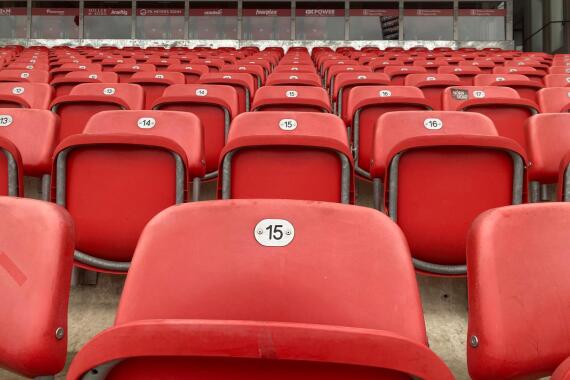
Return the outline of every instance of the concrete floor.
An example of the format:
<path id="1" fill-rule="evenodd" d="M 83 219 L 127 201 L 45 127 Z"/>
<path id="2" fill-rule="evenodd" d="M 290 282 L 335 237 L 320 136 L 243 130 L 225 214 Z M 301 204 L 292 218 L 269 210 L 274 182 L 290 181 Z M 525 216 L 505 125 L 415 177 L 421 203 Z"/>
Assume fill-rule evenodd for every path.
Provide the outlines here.
<path id="1" fill-rule="evenodd" d="M 467 295 L 466 280 L 461 278 L 435 278 L 423 276 L 418 276 L 418 282 L 422 299 L 427 330 L 431 347 L 447 364 L 453 372 L 458 380 L 469 380 L 466 365 Z M 90 339 L 99 332 L 112 325 L 114 317 L 124 282 L 124 276 L 100 275 L 97 286 L 81 286 L 73 288 L 70 295 L 68 336 L 69 346 L 68 364 L 76 352 Z M 358 204 L 371 207 L 371 186 L 367 183 L 359 183 L 359 195 Z M 26 196 L 35 198 L 39 197 L 38 188 L 40 182 L 30 179 L 26 179 Z M 215 186 L 212 182 L 203 186 L 202 199 L 213 199 L 215 195 Z M 0 380 L 13 380 L 21 378 L 0 370 Z M 64 379 L 64 371 L 56 379 Z"/>

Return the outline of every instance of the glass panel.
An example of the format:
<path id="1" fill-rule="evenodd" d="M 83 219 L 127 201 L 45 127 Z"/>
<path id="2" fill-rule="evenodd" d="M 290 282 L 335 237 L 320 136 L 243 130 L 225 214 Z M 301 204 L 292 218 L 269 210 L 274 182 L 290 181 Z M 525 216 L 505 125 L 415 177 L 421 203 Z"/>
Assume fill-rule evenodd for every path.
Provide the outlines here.
<path id="1" fill-rule="evenodd" d="M 77 39 L 79 36 L 79 1 L 34 1 L 32 4 L 32 38 L 43 39 Z"/>
<path id="2" fill-rule="evenodd" d="M 100 38 L 113 39 L 131 39 L 131 2 L 127 1 L 115 2 L 86 1 L 84 11 L 84 37 L 88 39 L 96 39 Z"/>
<path id="3" fill-rule="evenodd" d="M 303 40 L 344 40 L 345 21 L 344 18 L 344 2 L 332 2 L 328 3 L 318 2 L 296 2 L 296 39 Z"/>
<path id="4" fill-rule="evenodd" d="M 549 27 L 550 42 L 550 46 L 551 52 L 556 52 L 564 47 L 564 23 L 555 21 L 562 21 L 564 18 L 564 5 L 562 0 L 550 0 L 550 18 L 553 22 Z M 570 3 L 568 6 L 570 7 Z"/>
<path id="5" fill-rule="evenodd" d="M 350 2 L 350 40 L 398 40 L 399 36 L 399 4 L 395 1 L 390 2 Z"/>
<path id="6" fill-rule="evenodd" d="M 141 39 L 184 39 L 184 2 L 176 1 L 137 1 L 137 7 L 136 30 L 136 38 Z"/>
<path id="7" fill-rule="evenodd" d="M 27 38 L 27 5 L 26 1 L 0 1 L 0 38 Z"/>
<path id="8" fill-rule="evenodd" d="M 494 1 L 470 2 L 468 1 L 459 3 L 459 15 L 458 22 L 459 40 L 466 41 L 476 41 L 503 40 L 506 38 L 505 23 L 506 10 L 504 1 Z"/>
<path id="9" fill-rule="evenodd" d="M 291 36 L 291 10 L 289 2 L 245 2 L 243 5 L 243 20 L 242 24 L 243 32 L 243 39 L 266 40 L 290 40 Z"/>
<path id="10" fill-rule="evenodd" d="M 453 2 L 416 1 L 404 2 L 404 40 L 453 40 Z"/>
<path id="11" fill-rule="evenodd" d="M 190 39 L 237 39 L 237 2 L 190 2 Z"/>

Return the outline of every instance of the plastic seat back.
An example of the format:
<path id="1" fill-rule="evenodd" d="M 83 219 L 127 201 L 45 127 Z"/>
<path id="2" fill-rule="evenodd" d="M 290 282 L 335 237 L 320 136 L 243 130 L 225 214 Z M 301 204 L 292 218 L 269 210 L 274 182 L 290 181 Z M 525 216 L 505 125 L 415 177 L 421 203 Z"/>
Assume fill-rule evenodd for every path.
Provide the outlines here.
<path id="1" fill-rule="evenodd" d="M 314 72 L 277 72 L 277 71 L 267 76 L 266 86 L 307 86 L 322 87 L 322 82 L 320 76 Z"/>
<path id="2" fill-rule="evenodd" d="M 513 66 L 511 67 L 495 67 L 493 70 L 493 74 L 518 74 L 527 76 L 529 79 L 543 85 L 543 78 L 547 73 L 540 71 L 528 66 Z"/>
<path id="3" fill-rule="evenodd" d="M 255 91 L 255 82 L 253 78 L 250 74 L 242 73 L 206 73 L 201 76 L 198 83 L 224 85 L 232 86 L 236 91 L 238 98 L 238 112 L 241 113 L 250 111 L 251 105 Z"/>
<path id="4" fill-rule="evenodd" d="M 570 151 L 570 131 L 568 131 L 568 126 L 570 122 L 570 114 L 566 113 L 556 114 L 553 113 L 536 115 L 529 119 L 526 128 L 528 143 L 528 152 L 529 160 L 531 164 L 529 168 L 529 180 L 547 184 L 557 183 L 559 171 L 561 162 L 566 154 Z"/>
<path id="5" fill-rule="evenodd" d="M 174 85 L 169 87 L 164 91 L 163 96 L 154 103 L 153 109 L 168 111 L 179 111 L 192 113 L 200 118 L 204 131 L 204 145 L 206 161 L 207 179 L 216 178 L 220 152 L 225 144 L 231 121 L 238 113 L 238 97 L 234 87 L 222 85 L 192 84 L 190 85 Z"/>
<path id="6" fill-rule="evenodd" d="M 0 71 L 0 82 L 18 82 L 41 83 L 49 84 L 50 76 L 49 71 L 31 70 L 16 70 L 7 69 Z"/>
<path id="7" fill-rule="evenodd" d="M 177 112 L 145 111 L 113 111 L 98 113 L 91 118 L 82 134 L 69 137 L 58 146 L 55 156 L 55 182 L 54 200 L 67 209 L 75 220 L 77 233 L 75 261 L 77 265 L 94 270 L 122 274 L 128 270 L 137 240 L 146 223 L 157 213 L 170 206 L 188 200 L 188 183 L 204 175 L 203 135 L 199 119 L 193 115 Z M 198 195 L 193 192 L 193 200 Z"/>
<path id="8" fill-rule="evenodd" d="M 51 85 L 55 91 L 55 97 L 68 95 L 75 86 L 82 83 L 118 83 L 118 74 L 111 72 L 101 72 L 85 71 L 73 71 L 66 74 L 62 77 L 52 80 Z"/>
<path id="9" fill-rule="evenodd" d="M 175 58 L 154 57 L 149 59 L 144 63 L 153 65 L 156 67 L 157 71 L 162 71 L 166 70 L 168 66 L 178 64 L 180 64 L 180 60 Z"/>
<path id="10" fill-rule="evenodd" d="M 537 95 L 540 106 L 541 112 L 546 113 L 566 113 L 570 112 L 570 86 L 568 87 L 556 87 L 546 88 L 539 91 Z"/>
<path id="11" fill-rule="evenodd" d="M 38 177 L 50 173 L 52 161 L 51 160 L 58 136 L 60 124 L 59 118 L 51 112 L 46 110 L 18 109 L 4 109 L 0 108 L 0 137 L 7 139 L 16 147 L 21 157 L 23 172 L 19 175 L 34 176 Z"/>
<path id="12" fill-rule="evenodd" d="M 300 86 L 266 86 L 257 90 L 252 104 L 252 111 L 285 111 L 308 112 L 323 112 L 330 113 L 332 110 L 329 98 L 326 91 L 322 87 Z"/>
<path id="13" fill-rule="evenodd" d="M 405 240 L 399 230 L 383 215 L 365 208 L 325 203 L 283 200 L 234 200 L 214 202 L 202 202 L 171 208 L 155 218 L 142 234 L 120 303 L 115 325 L 86 345 L 75 358 L 68 377 L 75 380 L 101 364 L 108 368 L 110 378 L 137 378 L 141 376 L 183 378 L 196 373 L 201 379 L 307 379 L 323 378 L 335 380 L 408 379 L 416 376 L 428 380 L 449 380 L 454 377 L 441 361 L 427 349 L 424 323 L 417 286 Z M 336 307 L 343 300 L 350 300 L 351 308 Z M 169 294 L 168 300 L 159 302 L 158 295 Z M 333 238 L 321 234 L 323 225 Z M 398 286 L 397 294 L 388 290 Z M 198 234 L 187 233 L 198 230 L 205 232 Z M 124 344 L 116 345 L 120 336 Z M 370 350 L 383 354 L 370 355 Z"/>
<path id="14" fill-rule="evenodd" d="M 457 76 L 462 83 L 461 85 L 472 86 L 474 81 L 475 76 L 483 73 L 480 67 L 476 66 L 453 66 L 443 66 L 439 67 L 438 72 L 440 74 L 452 74 Z"/>
<path id="15" fill-rule="evenodd" d="M 0 366 L 21 375 L 28 377 L 54 376 L 64 368 L 67 354 L 67 313 L 71 276 L 74 241 L 73 224 L 68 214 L 62 209 L 52 204 L 35 200 L 0 197 L 0 268 L 0 287 L 2 291 L 2 299 L 9 307 L 0 308 L 0 322 L 3 327 L 0 331 Z"/>
<path id="16" fill-rule="evenodd" d="M 469 372 L 473 380 L 492 379 L 541 378 L 551 374 L 570 353 L 570 298 L 561 295 L 570 294 L 570 280 L 567 274 L 570 219 L 570 203 L 545 203 L 501 208 L 484 213 L 474 222 L 468 237 L 468 269 L 469 315 L 467 358 Z"/>
<path id="17" fill-rule="evenodd" d="M 410 74 L 423 74 L 427 73 L 427 69 L 423 67 L 415 66 L 414 67 L 408 66 L 389 66 L 384 69 L 384 73 L 390 77 L 390 85 L 404 85 L 406 76 Z"/>
<path id="18" fill-rule="evenodd" d="M 411 74 L 407 76 L 404 82 L 405 86 L 417 87 L 423 92 L 424 96 L 433 110 L 442 110 L 443 104 L 443 92 L 447 87 L 456 86 L 461 86 L 462 84 L 461 80 L 454 74 L 431 74 Z"/>
<path id="19" fill-rule="evenodd" d="M 568 74 L 566 75 L 570 74 L 570 66 L 554 66 L 549 68 L 549 74 L 553 75 Z"/>
<path id="20" fill-rule="evenodd" d="M 526 138 L 524 131 L 524 126 L 529 117 L 538 113 L 539 109 L 538 105 L 526 99 L 521 99 L 517 92 L 511 88 L 499 86 L 467 86 L 463 87 L 451 87 L 445 90 L 444 95 L 444 110 L 475 112 L 483 114 L 489 117 L 494 123 L 500 135 L 515 140 L 526 150 L 527 145 Z"/>
<path id="21" fill-rule="evenodd" d="M 60 141 L 71 135 L 81 133 L 90 118 L 95 114 L 102 111 L 115 110 L 141 110 L 144 106 L 144 93 L 142 87 L 134 84 L 118 83 L 114 84 L 98 83 L 88 83 L 75 86 L 68 95 L 56 98 L 51 105 L 51 110 L 59 115 L 61 119 L 61 126 L 58 140 Z"/>
<path id="22" fill-rule="evenodd" d="M 545 82 L 545 86 L 548 87 L 570 87 L 570 74 L 552 74 L 545 76 L 544 80 Z"/>
<path id="23" fill-rule="evenodd" d="M 99 64 L 87 63 L 65 63 L 59 67 L 50 71 L 52 81 L 57 78 L 64 77 L 67 73 L 71 72 L 80 71 L 88 71 L 101 72 L 103 67 Z"/>
<path id="24" fill-rule="evenodd" d="M 506 205 L 522 203 L 523 198 L 525 158 L 521 147 L 510 139 L 499 137 L 491 120 L 485 116 L 458 112 L 415 111 L 386 113 L 378 119 L 373 144 L 371 173 L 375 186 L 375 202 L 380 209 L 385 208 L 390 216 L 402 229 L 408 240 L 416 268 L 422 272 L 439 275 L 465 275 L 466 269 L 465 247 L 467 230 L 475 217 L 485 210 Z"/>
<path id="25" fill-rule="evenodd" d="M 165 89 L 170 86 L 176 84 L 185 84 L 186 80 L 184 74 L 175 72 L 158 71 L 156 72 L 138 72 L 133 74 L 126 83 L 137 84 L 143 88 L 145 96 L 145 100 L 144 109 L 150 110 L 155 101 L 163 95 Z"/>
<path id="26" fill-rule="evenodd" d="M 424 96 L 421 90 L 415 87 L 401 86 L 359 86 L 352 89 L 348 97 L 346 114 L 344 119 L 346 124 L 350 129 L 354 151 L 356 173 L 364 177 L 369 177 L 370 164 L 375 125 L 379 117 L 387 112 L 431 110 L 430 105 Z"/>
<path id="27" fill-rule="evenodd" d="M 222 151 L 220 162 L 220 177 L 218 181 L 219 196 L 224 199 L 253 198 L 305 199 L 348 203 L 353 201 L 353 187 L 352 162 L 343 121 L 336 116 L 318 113 L 278 111 L 263 112 L 242 114 L 235 119 L 231 126 L 227 144 Z"/>
<path id="28" fill-rule="evenodd" d="M 257 65 L 253 64 L 238 64 L 234 65 L 224 65 L 220 70 L 220 72 L 229 73 L 247 73 L 253 76 L 256 82 L 256 89 L 257 89 L 264 85 L 266 77 L 265 72 L 262 66 Z"/>
<path id="29" fill-rule="evenodd" d="M 342 72 L 336 75 L 334 86 L 331 88 L 332 92 L 332 99 L 335 105 L 337 115 L 345 118 L 348 98 L 352 88 L 360 86 L 383 85 L 389 85 L 390 81 L 389 77 L 386 74 L 377 72 L 367 73 Z"/>
<path id="30" fill-rule="evenodd" d="M 20 108 L 41 109 L 45 110 L 49 108 L 53 95 L 53 91 L 52 87 L 44 83 L 0 83 L 0 108 Z"/>
<path id="31" fill-rule="evenodd" d="M 209 72 L 208 66 L 199 64 L 191 64 L 174 64 L 167 67 L 166 71 L 177 72 L 183 73 L 186 80 L 186 84 L 190 84 L 197 83 L 202 75 Z"/>
<path id="32" fill-rule="evenodd" d="M 543 88 L 542 84 L 533 81 L 524 75 L 516 74 L 503 74 L 499 75 L 495 74 L 482 74 L 475 77 L 474 84 L 476 86 L 503 86 L 510 87 L 516 90 L 520 97 L 524 99 L 527 99 L 533 102 L 537 102 L 537 91 Z"/>
<path id="33" fill-rule="evenodd" d="M 138 63 L 134 64 L 118 64 L 109 71 L 116 72 L 119 77 L 119 83 L 127 83 L 130 78 L 134 73 L 141 72 L 152 72 L 156 71 L 156 66 L 149 64 L 141 64 Z"/>

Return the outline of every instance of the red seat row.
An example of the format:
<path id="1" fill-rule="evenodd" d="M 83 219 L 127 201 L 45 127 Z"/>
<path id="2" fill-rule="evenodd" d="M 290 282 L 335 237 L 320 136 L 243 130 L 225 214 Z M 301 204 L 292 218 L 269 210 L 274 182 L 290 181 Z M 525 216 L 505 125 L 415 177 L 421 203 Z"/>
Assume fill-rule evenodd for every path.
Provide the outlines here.
<path id="1" fill-rule="evenodd" d="M 373 210 L 353 206 L 286 200 L 234 200 L 190 204 L 169 208 L 152 219 L 142 232 L 121 298 L 114 325 L 93 338 L 75 355 L 66 379 L 101 378 L 184 378 L 195 375 L 203 379 L 233 378 L 242 379 L 272 378 L 329 379 L 391 379 L 418 378 L 436 380 L 454 379 L 448 368 L 428 347 L 421 303 L 407 243 L 400 230 L 385 216 Z M 556 203 L 505 207 L 488 211 L 477 218 L 468 235 L 468 260 L 469 322 L 467 349 L 469 373 L 474 380 L 494 379 L 537 378 L 553 373 L 553 380 L 568 380 L 570 344 L 569 327 L 570 303 L 562 295 L 570 293 L 567 271 L 570 204 Z M 67 310 L 75 233 L 71 216 L 61 208 L 35 200 L 0 197 L 0 264 L 7 270 L 0 273 L 4 301 L 11 307 L 0 309 L 0 322 L 8 328 L 0 329 L 0 367 L 31 377 L 54 375 L 65 365 L 67 342 Z"/>

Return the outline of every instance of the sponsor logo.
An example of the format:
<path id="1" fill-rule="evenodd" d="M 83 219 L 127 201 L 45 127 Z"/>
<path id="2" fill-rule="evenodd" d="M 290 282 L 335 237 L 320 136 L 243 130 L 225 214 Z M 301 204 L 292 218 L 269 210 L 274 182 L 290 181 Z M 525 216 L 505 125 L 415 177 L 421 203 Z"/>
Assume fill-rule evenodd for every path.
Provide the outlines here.
<path id="1" fill-rule="evenodd" d="M 273 9 L 256 9 L 255 14 L 257 16 L 277 16 L 277 10 Z"/>

